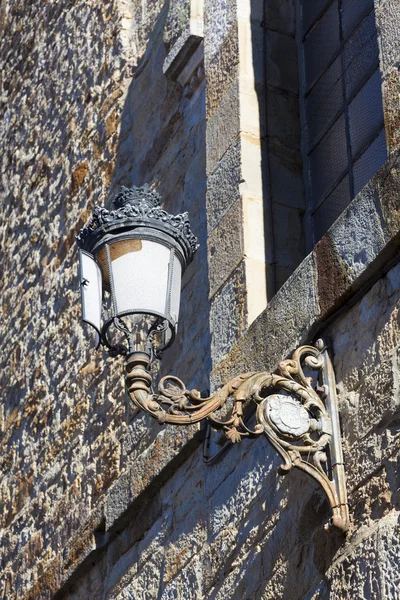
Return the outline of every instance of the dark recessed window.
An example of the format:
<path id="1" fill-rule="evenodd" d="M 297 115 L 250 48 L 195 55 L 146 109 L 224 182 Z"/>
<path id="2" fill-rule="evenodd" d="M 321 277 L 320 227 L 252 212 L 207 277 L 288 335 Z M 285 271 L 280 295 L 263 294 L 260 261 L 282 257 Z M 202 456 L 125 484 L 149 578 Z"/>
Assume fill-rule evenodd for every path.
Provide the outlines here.
<path id="1" fill-rule="evenodd" d="M 302 139 L 305 162 L 305 173 L 308 202 L 308 213 L 311 217 L 314 244 L 323 235 L 349 203 L 382 165 L 387 158 L 377 37 L 373 0 L 298 0 L 300 9 L 300 75 L 302 94 Z"/>

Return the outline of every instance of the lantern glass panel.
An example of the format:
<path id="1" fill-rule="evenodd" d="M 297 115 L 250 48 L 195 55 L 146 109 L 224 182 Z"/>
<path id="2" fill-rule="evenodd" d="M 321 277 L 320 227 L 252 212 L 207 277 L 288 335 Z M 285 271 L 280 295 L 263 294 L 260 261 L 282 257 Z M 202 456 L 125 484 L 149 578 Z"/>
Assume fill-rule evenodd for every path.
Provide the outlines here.
<path id="1" fill-rule="evenodd" d="M 102 280 L 101 272 L 99 267 L 93 257 L 88 253 L 79 249 L 80 277 L 81 298 L 82 306 L 82 320 L 95 328 L 98 333 L 100 333 L 101 325 Z"/>
<path id="2" fill-rule="evenodd" d="M 171 271 L 170 276 L 171 281 L 170 282 L 169 296 L 167 300 L 166 314 L 170 314 L 175 323 L 178 321 L 180 304 L 181 290 L 182 266 L 180 261 L 176 254 L 174 253 L 171 258 L 170 267 Z"/>
<path id="3" fill-rule="evenodd" d="M 168 288 L 168 279 L 170 256 L 170 249 L 163 245 L 150 240 L 128 239 L 109 244 L 112 282 L 111 287 L 114 297 L 116 315 L 134 312 L 157 314 L 165 316 L 166 301 Z"/>

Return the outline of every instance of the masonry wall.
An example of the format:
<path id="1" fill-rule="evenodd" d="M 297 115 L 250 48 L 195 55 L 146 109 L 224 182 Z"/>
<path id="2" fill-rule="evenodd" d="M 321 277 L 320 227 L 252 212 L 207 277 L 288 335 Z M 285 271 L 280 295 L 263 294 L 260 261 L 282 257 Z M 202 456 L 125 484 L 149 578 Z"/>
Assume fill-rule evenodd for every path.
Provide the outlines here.
<path id="1" fill-rule="evenodd" d="M 398 264 L 383 277 L 352 307 L 323 333 L 333 349 L 344 429 L 345 458 L 352 523 L 346 540 L 341 534 L 323 530 L 329 516 L 328 506 L 316 484 L 303 473 L 293 472 L 282 478 L 276 473 L 280 460 L 265 438 L 234 445 L 218 464 L 208 467 L 203 464 L 199 448 L 157 493 L 143 499 L 143 506 L 132 514 L 129 523 L 109 545 L 100 558 L 63 598 L 78 600 L 86 598 L 135 599 L 161 598 L 254 599 L 342 599 L 349 596 L 359 599 L 381 598 L 392 599 L 397 597 L 399 582 L 399 476 L 398 453 L 399 402 L 398 392 L 400 322 L 399 318 L 400 268 Z"/>
<path id="2" fill-rule="evenodd" d="M 206 257 L 204 84 L 201 77 L 189 97 L 182 85 L 166 77 L 162 71 L 169 45 L 163 40 L 168 12 L 161 2 L 102 2 L 46 3 L 1 2 L 1 163 L 2 323 L 0 431 L 1 458 L 0 497 L 1 542 L 0 598 L 51 597 L 67 576 L 92 549 L 95 528 L 102 527 L 102 500 L 107 489 L 160 432 L 160 426 L 135 413 L 124 393 L 123 364 L 89 348 L 80 323 L 79 292 L 75 238 L 96 204 L 109 204 L 121 185 L 155 184 L 170 212 L 189 210 L 202 245 L 183 282 L 182 323 L 176 345 L 163 364 L 164 373 L 172 369 L 201 390 L 209 388 L 210 357 L 208 315 L 208 281 Z M 183 449 L 189 433 L 184 431 L 171 450 Z"/>
<path id="3" fill-rule="evenodd" d="M 395 598 L 398 587 L 399 471 L 399 197 L 399 9 L 395 0 L 376 1 L 389 160 L 306 258 L 300 224 L 303 204 L 295 70 L 282 57 L 294 60 L 294 2 L 213 1 L 127 1 L 56 3 L 4 0 L 0 1 L 1 165 L 2 322 L 0 433 L 0 598 L 17 600 L 102 598 L 116 600 L 166 598 L 294 599 Z M 179 337 L 161 363 L 161 373 L 174 372 L 190 386 L 205 391 L 249 370 L 272 370 L 300 344 L 324 336 L 330 345 L 338 384 L 351 521 L 348 537 L 323 530 L 330 513 L 323 495 L 314 482 L 295 470 L 282 479 L 277 473 L 279 459 L 264 437 L 234 445 L 215 466 L 202 463 L 201 427 L 162 427 L 131 407 L 124 391 L 122 362 L 89 348 L 81 329 L 75 238 L 96 203 L 109 206 L 120 186 L 153 182 L 169 212 L 188 210 L 201 247 L 184 278 Z"/>

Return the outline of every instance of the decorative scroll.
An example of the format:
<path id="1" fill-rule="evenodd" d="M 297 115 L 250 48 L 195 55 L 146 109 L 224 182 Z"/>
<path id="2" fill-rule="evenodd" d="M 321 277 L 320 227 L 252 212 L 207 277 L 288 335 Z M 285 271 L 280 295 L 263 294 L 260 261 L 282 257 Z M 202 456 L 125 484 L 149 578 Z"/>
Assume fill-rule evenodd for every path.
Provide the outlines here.
<path id="1" fill-rule="evenodd" d="M 232 443 L 240 442 L 243 437 L 253 438 L 264 433 L 283 459 L 280 472 L 284 474 L 296 467 L 311 475 L 323 488 L 328 498 L 332 512 L 331 524 L 346 532 L 348 528 L 348 514 L 343 467 L 338 472 L 335 464 L 330 470 L 327 465 L 327 452 L 332 442 L 332 420 L 338 424 L 336 392 L 330 389 L 329 403 L 331 415 L 324 402 L 327 386 L 319 387 L 317 377 L 306 377 L 304 368 L 324 374 L 326 362 L 326 350 L 320 340 L 315 346 L 301 346 L 293 353 L 292 358 L 281 362 L 274 374 L 263 372 L 242 374 L 232 380 L 208 398 L 202 398 L 197 390 L 188 391 L 180 379 L 172 376 L 164 377 L 160 382 L 157 393 L 150 394 L 151 377 L 133 358 L 127 366 L 127 387 L 133 403 L 155 417 L 159 422 L 186 425 L 207 418 L 214 428 L 223 430 Z M 256 404 L 256 424 L 252 430 L 246 424 L 244 415 L 246 406 Z M 335 435 L 333 454 L 341 456 L 340 436 Z M 217 412 L 223 408 L 224 416 L 218 416 Z M 330 387 L 335 386 L 330 372 Z"/>

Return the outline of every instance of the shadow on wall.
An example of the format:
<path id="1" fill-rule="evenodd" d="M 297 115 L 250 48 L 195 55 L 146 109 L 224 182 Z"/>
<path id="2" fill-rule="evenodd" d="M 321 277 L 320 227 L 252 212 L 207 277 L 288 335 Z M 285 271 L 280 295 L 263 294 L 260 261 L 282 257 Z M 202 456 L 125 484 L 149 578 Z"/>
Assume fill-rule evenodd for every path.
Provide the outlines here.
<path id="1" fill-rule="evenodd" d="M 258 97 L 261 138 L 263 190 L 264 204 L 264 226 L 265 230 L 268 298 L 270 299 L 294 271 L 305 256 L 305 247 L 302 221 L 305 208 L 302 159 L 300 148 L 300 127 L 298 69 L 296 37 L 295 3 L 291 0 L 251 0 L 251 26 L 253 61 L 256 93 Z"/>
<path id="2" fill-rule="evenodd" d="M 109 198 L 115 197 L 122 185 L 127 186 L 149 184 L 155 186 L 163 200 L 163 208 L 174 214 L 188 211 L 193 232 L 199 239 L 200 247 L 183 277 L 179 328 L 177 337 L 172 347 L 165 353 L 161 366 L 162 374 L 173 372 L 184 379 L 188 386 L 207 391 L 209 387 L 209 374 L 211 370 L 206 231 L 206 209 L 205 205 L 206 183 L 205 160 L 205 86 L 204 81 L 191 98 L 184 98 L 182 86 L 166 77 L 163 72 L 163 65 L 168 49 L 163 39 L 164 28 L 168 12 L 168 3 L 166 3 L 151 33 L 145 53 L 139 61 L 127 94 L 121 118 L 121 125 L 113 177 L 111 181 Z"/>

